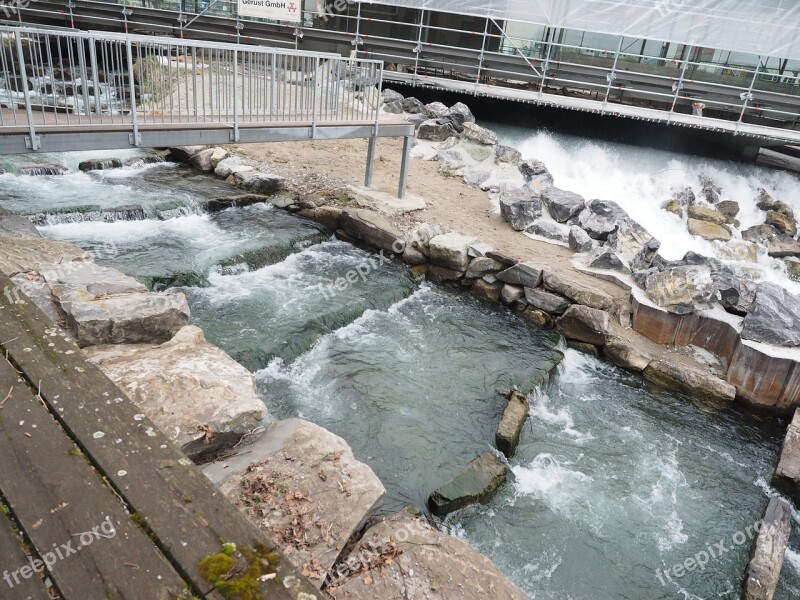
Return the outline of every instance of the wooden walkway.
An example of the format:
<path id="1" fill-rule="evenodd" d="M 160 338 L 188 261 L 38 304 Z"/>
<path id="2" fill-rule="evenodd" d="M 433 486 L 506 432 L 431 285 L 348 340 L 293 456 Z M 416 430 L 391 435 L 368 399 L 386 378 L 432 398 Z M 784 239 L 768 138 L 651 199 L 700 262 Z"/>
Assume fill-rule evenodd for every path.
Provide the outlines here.
<path id="1" fill-rule="evenodd" d="M 320 593 L 297 572 L 272 542 L 240 513 L 96 367 L 84 361 L 78 348 L 31 303 L 11 303 L 5 291 L 15 288 L 9 278 L 0 273 L 0 410 L 0 600 L 63 598 L 67 600 L 142 599 L 163 600 L 224 597 L 202 573 L 201 561 L 222 551 L 224 543 L 235 543 L 237 564 L 224 575 L 229 580 L 255 574 L 263 599 L 319 599 Z"/>

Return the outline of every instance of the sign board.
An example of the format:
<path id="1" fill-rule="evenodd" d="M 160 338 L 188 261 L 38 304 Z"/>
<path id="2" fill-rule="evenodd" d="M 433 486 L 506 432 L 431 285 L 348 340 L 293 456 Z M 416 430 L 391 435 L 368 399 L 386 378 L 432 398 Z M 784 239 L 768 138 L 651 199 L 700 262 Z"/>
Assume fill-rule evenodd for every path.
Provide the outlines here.
<path id="1" fill-rule="evenodd" d="M 300 23 L 302 19 L 301 12 L 302 0 L 238 0 L 238 15 L 241 17 L 251 17 Z"/>

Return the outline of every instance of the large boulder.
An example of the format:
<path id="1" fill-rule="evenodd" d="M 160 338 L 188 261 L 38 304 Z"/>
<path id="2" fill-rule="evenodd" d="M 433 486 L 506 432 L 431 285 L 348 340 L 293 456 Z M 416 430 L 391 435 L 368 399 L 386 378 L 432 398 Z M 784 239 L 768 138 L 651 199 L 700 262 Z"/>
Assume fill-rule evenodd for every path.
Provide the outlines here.
<path id="1" fill-rule="evenodd" d="M 251 373 L 221 350 L 206 341 L 202 331 L 194 326 L 185 326 L 169 341 L 156 347 L 149 344 L 103 345 L 83 349 L 88 360 L 98 365 L 103 372 L 122 389 L 135 404 L 175 443 L 182 445 L 197 437 L 197 426 L 207 426 L 216 432 L 247 431 L 257 427 L 267 414 L 266 406 L 256 393 L 254 378 Z"/>
<path id="2" fill-rule="evenodd" d="M 42 265 L 41 275 L 50 287 L 54 298 L 65 315 L 67 324 L 75 335 L 78 346 L 130 343 L 163 343 L 171 339 L 180 328 L 188 324 L 190 309 L 183 293 L 150 293 L 136 280 L 108 267 L 102 267 L 90 262 L 73 262 L 64 264 Z"/>
<path id="3" fill-rule="evenodd" d="M 485 145 L 496 145 L 499 141 L 496 133 L 471 122 L 465 122 L 462 134 L 463 138 Z"/>
<path id="4" fill-rule="evenodd" d="M 782 491 L 800 506 L 800 409 L 797 409 L 787 431 L 782 447 L 778 463 L 772 477 L 772 485 Z"/>
<path id="5" fill-rule="evenodd" d="M 572 305 L 556 322 L 556 329 L 569 340 L 574 340 L 603 347 L 612 336 L 609 316 L 607 312 L 580 305 Z"/>
<path id="6" fill-rule="evenodd" d="M 620 338 L 609 340 L 603 348 L 603 354 L 609 361 L 618 366 L 636 372 L 642 372 L 649 365 L 652 360 L 650 356 L 632 344 Z"/>
<path id="7" fill-rule="evenodd" d="M 352 237 L 380 250 L 390 253 L 402 254 L 405 248 L 405 235 L 385 217 L 373 211 L 364 209 L 347 209 L 342 212 L 340 219 L 340 225 L 345 232 Z"/>
<path id="8" fill-rule="evenodd" d="M 495 274 L 500 271 L 503 270 L 505 265 L 494 259 L 487 257 L 478 257 L 472 259 L 466 272 L 465 277 L 470 278 L 479 278 L 489 274 Z"/>
<path id="9" fill-rule="evenodd" d="M 503 191 L 500 195 L 499 199 L 501 215 L 510 225 L 515 231 L 522 231 L 532 224 L 534 221 L 542 216 L 542 198 L 538 195 L 533 193 L 527 188 L 520 188 Z"/>
<path id="10" fill-rule="evenodd" d="M 425 112 L 426 116 L 430 119 L 438 119 L 446 116 L 448 111 L 448 107 L 444 104 L 440 102 L 436 101 L 425 106 Z"/>
<path id="11" fill-rule="evenodd" d="M 767 249 L 769 257 L 777 258 L 800 257 L 800 241 L 796 240 L 789 236 L 784 234 L 779 234 L 767 242 Z"/>
<path id="12" fill-rule="evenodd" d="M 442 117 L 441 119 L 430 119 L 422 123 L 417 130 L 417 136 L 419 139 L 437 142 L 442 142 L 452 137 L 456 137 L 458 133 L 451 122 Z"/>
<path id="13" fill-rule="evenodd" d="M 602 240 L 606 240 L 611 233 L 616 230 L 621 221 L 628 220 L 628 215 L 619 205 L 611 201 L 603 200 L 591 200 L 578 216 L 578 223 L 593 239 Z"/>
<path id="14" fill-rule="evenodd" d="M 170 147 L 168 150 L 169 159 L 175 162 L 188 162 L 192 157 L 206 148 L 206 146 L 196 145 L 194 146 L 190 146 Z"/>
<path id="15" fill-rule="evenodd" d="M 78 169 L 83 172 L 87 172 L 97 170 L 104 170 L 120 168 L 123 166 L 122 160 L 118 158 L 105 158 L 101 159 L 91 159 L 79 162 Z"/>
<path id="16" fill-rule="evenodd" d="M 773 211 L 768 211 L 765 223 L 772 226 L 780 233 L 793 237 L 797 235 L 797 224 L 793 217 L 787 215 L 781 212 Z"/>
<path id="17" fill-rule="evenodd" d="M 726 226 L 706 221 L 702 221 L 697 219 L 688 218 L 688 230 L 690 234 L 700 237 L 709 241 L 729 241 L 732 237 L 732 233 Z"/>
<path id="18" fill-rule="evenodd" d="M 688 214 L 689 218 L 716 224 L 721 225 L 725 224 L 727 220 L 726 216 L 718 210 L 695 204 L 688 207 Z"/>
<path id="19" fill-rule="evenodd" d="M 544 287 L 548 290 L 561 295 L 569 299 L 578 304 L 604 311 L 611 311 L 615 306 L 615 301 L 610 295 L 598 289 L 583 285 L 563 275 L 547 271 L 543 277 Z"/>
<path id="20" fill-rule="evenodd" d="M 461 102 L 458 102 L 449 108 L 446 114 L 447 117 L 454 117 L 460 120 L 462 124 L 475 123 L 476 121 L 475 117 L 467 105 Z"/>
<path id="21" fill-rule="evenodd" d="M 351 449 L 343 439 L 314 424 L 294 418 L 271 423 L 262 437 L 233 457 L 207 466 L 203 470 L 204 474 L 257 525 L 263 528 L 294 565 L 319 587 L 329 578 L 331 569 L 353 535 L 357 533 L 380 506 L 386 490 L 370 467 L 356 460 Z"/>
<path id="22" fill-rule="evenodd" d="M 510 459 L 514 454 L 519 441 L 522 429 L 527 418 L 530 408 L 530 404 L 527 396 L 517 391 L 512 391 L 505 395 L 508 401 L 496 431 L 495 440 L 495 445 L 497 449 Z"/>
<path id="23" fill-rule="evenodd" d="M 733 224 L 740 211 L 740 206 L 738 202 L 731 200 L 727 200 L 718 203 L 716 206 L 716 210 L 723 215 L 724 215 L 726 223 Z"/>
<path id="24" fill-rule="evenodd" d="M 533 235 L 560 243 L 566 245 L 569 243 L 569 231 L 562 225 L 548 221 L 540 220 L 531 224 L 525 229 L 525 233 Z"/>
<path id="25" fill-rule="evenodd" d="M 381 95 L 382 97 L 382 101 L 386 103 L 391 102 L 401 102 L 404 100 L 404 96 L 398 92 L 390 88 L 382 89 Z"/>
<path id="26" fill-rule="evenodd" d="M 5 214 L 0 213 L 0 239 L 5 238 L 40 238 L 41 235 L 29 218 L 26 218 L 22 216 Z M 2 240 L 0 244 L 4 245 L 10 243 L 10 240 Z"/>
<path id="27" fill-rule="evenodd" d="M 656 305 L 676 314 L 689 314 L 700 308 L 705 308 L 718 298 L 709 265 L 681 265 L 650 273 L 644 281 L 644 287 L 650 297 Z"/>
<path id="28" fill-rule="evenodd" d="M 413 97 L 407 97 L 402 102 L 402 108 L 405 113 L 414 114 L 421 114 L 425 112 L 425 105 L 419 100 Z"/>
<path id="29" fill-rule="evenodd" d="M 562 315 L 573 303 L 559 295 L 551 293 L 541 289 L 526 287 L 524 290 L 524 296 L 528 305 L 551 315 Z"/>
<path id="30" fill-rule="evenodd" d="M 402 101 L 391 101 L 385 102 L 382 106 L 382 111 L 388 114 L 393 114 L 402 115 L 404 111 Z"/>
<path id="31" fill-rule="evenodd" d="M 526 182 L 538 189 L 544 190 L 552 186 L 554 180 L 546 166 L 543 162 L 535 159 L 529 159 L 521 162 L 518 168 Z"/>
<path id="32" fill-rule="evenodd" d="M 465 272 L 468 268 L 470 263 L 469 250 L 470 245 L 477 241 L 476 238 L 465 236 L 455 233 L 446 233 L 435 237 L 430 240 L 429 245 L 430 260 L 434 265 L 455 271 Z"/>
<path id="33" fill-rule="evenodd" d="M 285 181 L 281 176 L 265 173 L 255 173 L 235 171 L 231 176 L 235 183 L 239 185 L 246 190 L 253 193 L 268 195 L 278 192 L 284 188 Z"/>
<path id="34" fill-rule="evenodd" d="M 800 297 L 794 295 L 781 286 L 767 282 L 762 282 L 758 287 L 755 294 L 755 298 L 744 320 L 741 334 L 743 338 L 772 345 L 793 347 L 800 346 Z"/>
<path id="35" fill-rule="evenodd" d="M 575 225 L 573 225 L 570 229 L 568 240 L 570 248 L 575 252 L 583 253 L 591 251 L 594 246 L 594 242 L 590 236 L 581 228 Z"/>
<path id="36" fill-rule="evenodd" d="M 758 535 L 755 539 L 746 571 L 742 596 L 742 600 L 772 600 L 778 585 L 787 547 L 788 547 L 792 528 L 792 509 L 782 498 L 771 498 L 757 529 Z"/>
<path id="37" fill-rule="evenodd" d="M 337 598 L 351 600 L 419 600 L 430 599 L 453 600 L 527 600 L 527 596 L 511 584 L 492 562 L 464 541 L 441 532 L 421 518 L 401 512 L 379 522 L 368 529 L 360 541 L 336 568 L 336 578 L 328 589 Z"/>
<path id="38" fill-rule="evenodd" d="M 736 393 L 735 387 L 708 371 L 686 365 L 682 365 L 663 360 L 654 360 L 642 371 L 645 378 L 663 387 L 670 389 L 704 400 L 717 404 L 728 404 L 734 400 Z"/>
<path id="39" fill-rule="evenodd" d="M 221 161 L 223 161 L 228 155 L 227 151 L 220 147 L 213 147 L 202 151 L 192 156 L 189 162 L 196 169 L 203 172 L 209 172 L 214 171 Z"/>
<path id="40" fill-rule="evenodd" d="M 443 234 L 444 232 L 439 226 L 428 223 L 423 223 L 409 235 L 408 241 L 408 245 L 419 251 L 427 257 L 430 253 L 429 246 L 430 240 L 439 235 Z"/>
<path id="41" fill-rule="evenodd" d="M 438 516 L 443 516 L 470 505 L 477 503 L 486 503 L 506 480 L 507 466 L 491 452 L 484 452 L 470 462 L 466 468 L 432 493 L 428 501 L 429 507 L 432 513 Z"/>
<path id="42" fill-rule="evenodd" d="M 517 150 L 510 147 L 498 144 L 495 148 L 495 159 L 498 164 L 508 164 L 518 166 L 522 160 L 522 154 Z"/>
<path id="43" fill-rule="evenodd" d="M 66 269 L 70 263 L 91 261 L 90 255 L 80 248 L 68 242 L 54 239 L 37 237 L 15 237 L 0 237 L 0 271 L 10 276 L 20 273 L 37 272 L 43 264 L 61 264 Z M 21 233 L 27 230 L 19 227 L 17 231 Z"/>
<path id="44" fill-rule="evenodd" d="M 581 212 L 585 206 L 585 200 L 580 195 L 551 186 L 542 192 L 542 197 L 552 218 L 558 222 L 565 223 Z"/>
<path id="45" fill-rule="evenodd" d="M 542 267 L 533 263 L 525 262 L 520 262 L 499 273 L 497 278 L 507 284 L 516 285 L 532 288 L 538 287 L 542 282 L 543 272 Z"/>
<path id="46" fill-rule="evenodd" d="M 251 173 L 255 170 L 254 163 L 247 159 L 237 156 L 230 156 L 218 162 L 214 170 L 214 174 L 224 180 L 235 173 L 239 174 L 240 177 L 247 173 Z"/>

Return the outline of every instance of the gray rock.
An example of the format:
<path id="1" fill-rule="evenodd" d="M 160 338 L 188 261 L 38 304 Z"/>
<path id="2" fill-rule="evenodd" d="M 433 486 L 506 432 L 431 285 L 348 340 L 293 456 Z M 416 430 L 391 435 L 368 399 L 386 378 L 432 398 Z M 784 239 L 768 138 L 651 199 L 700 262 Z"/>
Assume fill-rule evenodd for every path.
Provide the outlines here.
<path id="1" fill-rule="evenodd" d="M 470 245 L 469 252 L 469 256 L 473 258 L 481 257 L 486 256 L 488 252 L 492 252 L 493 248 L 490 244 L 483 242 L 479 241 Z"/>
<path id="2" fill-rule="evenodd" d="M 491 273 L 492 274 L 496 273 L 504 269 L 504 265 L 496 260 L 486 257 L 473 258 L 466 272 L 465 277 L 470 278 L 479 278 Z"/>
<path id="3" fill-rule="evenodd" d="M 383 216 L 373 211 L 364 209 L 347 209 L 342 212 L 340 223 L 343 230 L 352 237 L 365 243 L 374 248 L 395 254 L 402 254 L 406 245 L 403 232 L 393 225 Z"/>
<path id="4" fill-rule="evenodd" d="M 97 170 L 105 170 L 118 168 L 122 168 L 122 161 L 117 158 L 107 158 L 103 159 L 91 159 L 80 162 L 78 166 L 80 171 L 85 172 Z"/>
<path id="5" fill-rule="evenodd" d="M 351 449 L 343 439 L 317 425 L 298 419 L 289 419 L 271 423 L 261 438 L 234 457 L 206 466 L 203 473 L 257 525 L 269 533 L 279 547 L 299 570 L 317 561 L 321 572 L 309 578 L 318 588 L 326 581 L 346 542 L 360 530 L 381 505 L 386 490 L 370 467 L 356 460 Z M 293 536 L 274 536 L 274 529 L 302 532 L 297 542 Z M 291 510 L 289 499 L 302 498 L 302 511 Z"/>
<path id="6" fill-rule="evenodd" d="M 446 116 L 448 111 L 448 107 L 442 103 L 437 101 L 426 105 L 425 108 L 425 112 L 426 116 L 430 119 L 438 119 Z"/>
<path id="7" fill-rule="evenodd" d="M 525 229 L 526 233 L 535 235 L 564 244 L 569 244 L 569 232 L 562 226 L 546 221 L 539 221 L 532 224 Z"/>
<path id="8" fill-rule="evenodd" d="M 696 197 L 691 187 L 685 187 L 675 191 L 673 196 L 673 200 L 677 202 L 681 207 L 686 208 L 689 206 L 694 204 L 696 200 Z"/>
<path id="9" fill-rule="evenodd" d="M 594 269 L 619 271 L 624 273 L 629 271 L 629 269 L 616 253 L 613 248 L 606 246 L 601 246 L 592 250 L 586 257 L 586 265 Z"/>
<path id="10" fill-rule="evenodd" d="M 607 247 L 618 257 L 623 266 L 638 269 L 649 268 L 655 255 L 660 247 L 660 243 L 646 230 L 636 222 L 629 218 L 624 218 L 619 221 L 616 229 L 608 237 Z"/>
<path id="11" fill-rule="evenodd" d="M 742 239 L 754 243 L 762 243 L 771 240 L 777 236 L 778 232 L 772 226 L 765 224 L 764 224 L 754 226 L 742 231 Z"/>
<path id="12" fill-rule="evenodd" d="M 784 234 L 779 234 L 773 239 L 768 241 L 767 244 L 768 256 L 776 258 L 800 257 L 800 241 L 794 239 Z"/>
<path id="13" fill-rule="evenodd" d="M 451 122 L 443 119 L 430 119 L 421 124 L 417 131 L 417 135 L 418 139 L 440 142 L 444 141 L 452 137 L 456 137 L 458 134 Z"/>
<path id="14" fill-rule="evenodd" d="M 610 318 L 608 312 L 580 305 L 573 305 L 568 308 L 555 324 L 557 330 L 568 339 L 603 347 L 611 337 Z"/>
<path id="15" fill-rule="evenodd" d="M 498 450 L 510 459 L 514 454 L 519 441 L 522 429 L 527 418 L 530 408 L 530 404 L 527 397 L 522 393 L 515 391 L 511 391 L 506 397 L 508 401 L 495 434 L 495 445 Z"/>
<path id="16" fill-rule="evenodd" d="M 21 273 L 10 278 L 15 288 L 2 290 L 7 301 L 12 302 L 23 301 L 22 294 L 44 313 L 53 324 L 59 324 L 64 322 L 65 316 L 53 296 L 50 288 L 40 275 L 29 273 Z"/>
<path id="17" fill-rule="evenodd" d="M 429 508 L 434 515 L 443 516 L 472 504 L 487 502 L 506 479 L 507 467 L 492 452 L 484 452 L 475 459 L 460 473 L 432 493 L 428 501 Z"/>
<path id="18" fill-rule="evenodd" d="M 214 171 L 221 161 L 228 157 L 228 152 L 219 147 L 212 147 L 193 155 L 189 161 L 194 168 L 202 172 L 209 172 Z"/>
<path id="19" fill-rule="evenodd" d="M 569 299 L 578 304 L 605 311 L 611 311 L 615 305 L 614 299 L 606 293 L 598 289 L 585 286 L 565 276 L 548 271 L 544 274 L 543 279 L 544 287 L 548 290 L 561 295 Z"/>
<path id="20" fill-rule="evenodd" d="M 648 294 L 655 304 L 675 314 L 689 314 L 700 308 L 707 308 L 718 296 L 711 274 L 710 266 L 705 265 L 687 265 L 672 267 L 649 274 L 646 278 L 644 287 Z"/>
<path id="21" fill-rule="evenodd" d="M 563 315 L 573 303 L 563 297 L 540 289 L 526 287 L 524 290 L 524 296 L 526 301 L 530 306 L 552 315 Z"/>
<path id="22" fill-rule="evenodd" d="M 502 145 L 498 144 L 495 148 L 496 163 L 501 163 L 515 165 L 519 165 L 522 160 L 522 155 L 518 150 Z"/>
<path id="23" fill-rule="evenodd" d="M 627 213 L 614 202 L 605 200 L 592 200 L 587 204 L 586 208 L 582 210 L 578 216 L 578 223 L 593 239 L 602 240 L 606 240 L 611 233 L 614 232 L 619 225 L 624 220 L 629 220 Z"/>
<path id="24" fill-rule="evenodd" d="M 638 252 L 629 263 L 631 271 L 637 271 L 649 269 L 657 258 L 661 243 L 657 239 L 653 238 L 644 244 Z"/>
<path id="25" fill-rule="evenodd" d="M 705 175 L 701 175 L 699 179 L 701 187 L 701 196 L 710 204 L 715 204 L 719 202 L 722 189 L 709 177 Z"/>
<path id="26" fill-rule="evenodd" d="M 284 188 L 285 181 L 281 176 L 265 173 L 257 173 L 253 174 L 245 174 L 241 182 L 241 186 L 248 191 L 255 193 L 268 195 L 276 193 Z M 232 177 L 236 178 L 238 174 L 234 173 Z"/>
<path id="27" fill-rule="evenodd" d="M 797 224 L 793 217 L 787 215 L 781 212 L 775 211 L 768 211 L 765 223 L 772 226 L 780 233 L 793 237 L 797 236 Z"/>
<path id="28" fill-rule="evenodd" d="M 427 263 L 427 257 L 420 251 L 410 245 L 406 245 L 401 258 L 404 263 L 410 265 L 419 265 Z"/>
<path id="29" fill-rule="evenodd" d="M 532 263 L 522 262 L 514 265 L 505 270 L 498 273 L 497 278 L 505 283 L 515 285 L 532 288 L 536 288 L 542 283 L 543 271 L 541 267 Z"/>
<path id="30" fill-rule="evenodd" d="M 475 123 L 476 119 L 468 106 L 461 102 L 458 102 L 448 109 L 446 116 L 451 117 L 455 116 L 460 119 L 462 124 Z"/>
<path id="31" fill-rule="evenodd" d="M 477 241 L 476 238 L 460 235 L 456 233 L 446 233 L 432 238 L 429 243 L 430 259 L 433 264 L 453 271 L 464 272 L 468 269 L 470 262 L 469 253 L 468 255 L 470 245 Z"/>
<path id="32" fill-rule="evenodd" d="M 504 284 L 499 281 L 488 281 L 486 277 L 475 281 L 471 288 L 472 292 L 489 300 L 495 302 L 499 301 L 502 288 Z"/>
<path id="33" fill-rule="evenodd" d="M 402 101 L 402 107 L 404 112 L 412 114 L 423 114 L 425 111 L 425 106 L 422 102 L 417 99 L 413 97 L 409 97 Z"/>
<path id="34" fill-rule="evenodd" d="M 427 116 L 423 114 L 411 114 L 406 117 L 406 121 L 415 125 L 415 131 L 417 131 L 422 124 L 428 120 Z"/>
<path id="35" fill-rule="evenodd" d="M 499 199 L 501 215 L 516 231 L 520 231 L 524 230 L 536 220 L 542 216 L 542 198 L 525 188 L 519 188 L 501 192 Z"/>
<path id="36" fill-rule="evenodd" d="M 800 297 L 793 295 L 784 288 L 778 285 L 766 282 L 761 282 L 756 290 L 754 302 L 750 307 L 743 323 L 742 338 L 777 346 L 793 347 L 800 346 Z"/>
<path id="37" fill-rule="evenodd" d="M 254 171 L 254 167 L 249 160 L 243 158 L 238 156 L 231 156 L 220 161 L 214 169 L 214 174 L 218 177 L 225 179 L 234 174 L 234 173 L 238 173 L 240 176 L 246 173 L 250 173 Z"/>
<path id="38" fill-rule="evenodd" d="M 535 159 L 528 159 L 519 164 L 519 169 L 526 182 L 530 183 L 533 182 L 546 188 L 552 186 L 553 182 L 553 178 L 546 166 L 543 162 Z"/>
<path id="39" fill-rule="evenodd" d="M 499 140 L 496 133 L 480 126 L 474 123 L 466 122 L 465 121 L 462 136 L 467 139 L 474 141 L 480 144 L 492 146 L 497 144 Z"/>
<path id="40" fill-rule="evenodd" d="M 390 114 L 403 114 L 404 111 L 402 102 L 398 101 L 391 101 L 389 102 L 385 102 L 382 107 L 383 112 Z"/>
<path id="41" fill-rule="evenodd" d="M 12 215 L 0 214 L 0 238 L 39 238 L 42 236 L 33 224 L 30 219 L 16 215 Z M 4 243 L 8 243 L 7 239 Z"/>
<path id="42" fill-rule="evenodd" d="M 732 233 L 726 226 L 690 218 L 688 221 L 688 230 L 690 234 L 698 236 L 710 241 L 729 241 L 732 237 Z"/>
<path id="43" fill-rule="evenodd" d="M 800 409 L 796 409 L 792 420 L 788 427 L 781 451 L 778 463 L 772 477 L 772 485 L 800 504 Z"/>
<path id="44" fill-rule="evenodd" d="M 570 229 L 568 241 L 571 249 L 575 252 L 583 253 L 592 250 L 594 246 L 594 242 L 590 236 L 581 228 L 577 226 L 571 226 Z"/>
<path id="45" fill-rule="evenodd" d="M 740 211 L 740 206 L 738 202 L 731 200 L 728 200 L 717 203 L 716 208 L 720 213 L 724 215 L 728 224 L 732 224 Z"/>
<path id="46" fill-rule="evenodd" d="M 643 371 L 643 375 L 650 381 L 668 389 L 676 391 L 716 404 L 728 404 L 734 400 L 736 393 L 735 387 L 708 371 L 662 360 L 653 360 Z"/>
<path id="47" fill-rule="evenodd" d="M 374 524 L 337 568 L 338 578 L 334 580 L 338 597 L 350 600 L 391 600 L 398 599 L 420 600 L 430 598 L 469 600 L 527 600 L 527 596 L 511 584 L 505 576 L 486 558 L 464 541 L 440 532 L 424 519 L 403 512 Z M 394 556 L 392 561 L 381 560 L 381 556 Z"/>
<path id="48" fill-rule="evenodd" d="M 130 399 L 176 444 L 185 444 L 197 436 L 196 425 L 209 425 L 215 432 L 248 431 L 258 426 L 267 415 L 266 405 L 258 396 L 253 375 L 224 352 L 206 341 L 202 331 L 194 326 L 185 326 L 169 342 L 156 346 L 145 344 L 103 345 L 84 349 L 88 360 L 96 365 L 127 394 Z"/>
<path id="49" fill-rule="evenodd" d="M 584 210 L 585 204 L 584 198 L 579 195 L 572 192 L 565 191 L 555 187 L 550 187 L 542 192 L 542 196 L 550 214 L 556 222 L 565 223 Z"/>
<path id="50" fill-rule="evenodd" d="M 754 541 L 749 563 L 746 570 L 742 600 L 772 600 L 778 585 L 782 568 L 792 529 L 792 513 L 791 508 L 783 499 L 772 497 L 761 520 L 758 535 Z"/>
<path id="51" fill-rule="evenodd" d="M 6 237 L 0 239 L 0 271 L 11 277 L 19 273 L 38 272 L 42 265 L 55 263 L 62 264 L 64 269 L 69 269 L 72 262 L 91 261 L 90 255 L 78 247 L 68 242 L 53 239 L 36 237 Z"/>
<path id="52" fill-rule="evenodd" d="M 204 150 L 207 146 L 196 145 L 198 146 L 192 146 L 170 147 L 168 150 L 170 160 L 177 162 L 187 162 L 196 154 Z"/>
<path id="53" fill-rule="evenodd" d="M 398 92 L 389 88 L 385 88 L 387 89 L 382 90 L 382 99 L 384 103 L 393 102 L 401 102 L 404 100 L 404 96 Z"/>
<path id="54" fill-rule="evenodd" d="M 490 171 L 475 171 L 473 172 L 469 172 L 464 176 L 464 180 L 465 184 L 471 187 L 475 188 L 479 188 L 483 189 L 484 184 L 491 178 L 492 174 Z"/>
<path id="55" fill-rule="evenodd" d="M 616 338 L 609 341 L 603 348 L 603 353 L 609 361 L 618 366 L 636 372 L 642 372 L 649 365 L 652 360 L 650 356 L 631 344 L 619 338 Z"/>
<path id="56" fill-rule="evenodd" d="M 428 223 L 423 223 L 415 230 L 410 234 L 408 242 L 409 245 L 423 253 L 425 256 L 429 256 L 429 244 L 431 239 L 445 232 L 438 226 Z"/>
<path id="57" fill-rule="evenodd" d="M 522 300 L 524 297 L 524 288 L 521 286 L 509 284 L 504 284 L 501 293 L 500 297 L 503 302 L 508 305 L 512 305 L 516 302 Z"/>
<path id="58" fill-rule="evenodd" d="M 41 163 L 39 164 L 28 164 L 19 166 L 18 170 L 21 175 L 36 176 L 45 176 L 62 175 L 68 172 L 68 168 L 62 165 Z"/>

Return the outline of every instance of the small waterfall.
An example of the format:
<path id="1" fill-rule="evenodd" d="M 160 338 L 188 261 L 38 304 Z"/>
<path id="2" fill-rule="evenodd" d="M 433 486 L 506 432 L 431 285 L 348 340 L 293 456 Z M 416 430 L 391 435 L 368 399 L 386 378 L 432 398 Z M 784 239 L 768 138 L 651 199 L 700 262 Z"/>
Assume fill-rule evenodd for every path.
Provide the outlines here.
<path id="1" fill-rule="evenodd" d="M 98 206 L 91 206 L 81 207 L 68 211 L 48 213 L 44 212 L 26 215 L 35 226 L 42 226 L 88 222 L 100 222 L 111 223 L 119 221 L 141 221 L 148 218 L 144 208 L 139 205 L 128 205 L 118 207 L 102 209 Z"/>
<path id="2" fill-rule="evenodd" d="M 68 170 L 65 166 L 53 164 L 34 164 L 32 165 L 26 165 L 19 167 L 20 174 L 32 176 L 53 175 L 64 175 Z"/>
<path id="3" fill-rule="evenodd" d="M 163 163 L 166 162 L 162 156 L 155 154 L 138 157 L 133 157 L 124 161 L 123 166 L 126 168 L 136 169 L 141 168 L 147 165 Z"/>

